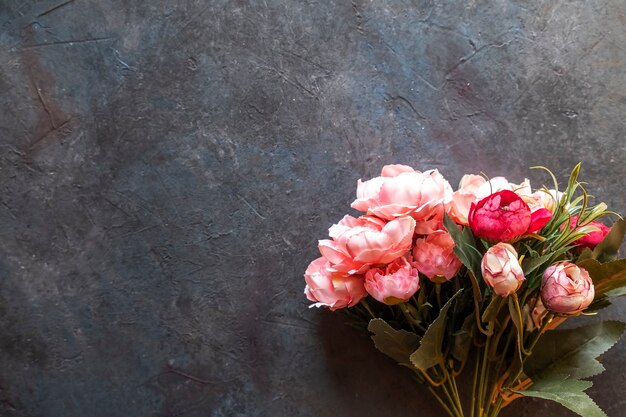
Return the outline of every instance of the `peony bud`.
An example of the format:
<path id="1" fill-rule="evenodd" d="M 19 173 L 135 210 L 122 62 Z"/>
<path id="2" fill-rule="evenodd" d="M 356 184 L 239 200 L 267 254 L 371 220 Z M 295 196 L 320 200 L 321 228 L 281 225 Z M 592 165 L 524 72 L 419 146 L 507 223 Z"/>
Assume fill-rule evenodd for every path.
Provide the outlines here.
<path id="1" fill-rule="evenodd" d="M 418 270 L 411 266 L 407 259 L 402 257 L 387 265 L 386 269 L 370 269 L 365 276 L 365 288 L 370 295 L 380 302 L 390 305 L 408 301 L 416 292 L 419 288 L 419 283 Z"/>
<path id="2" fill-rule="evenodd" d="M 587 248 L 594 249 L 606 236 L 610 232 L 610 228 L 603 224 L 595 221 L 593 221 L 585 225 L 586 228 L 590 226 L 596 228 L 596 230 L 590 232 L 584 236 L 574 242 L 573 244 L 582 248 Z M 578 220 L 578 216 L 573 216 L 570 221 L 570 227 L 575 228 Z"/>
<path id="3" fill-rule="evenodd" d="M 475 236 L 490 240 L 501 241 L 508 241 L 520 236 L 527 232 L 531 223 L 531 212 L 527 204 L 515 192 L 504 190 L 499 192 L 492 194 L 475 204 L 472 204 L 469 215 L 469 224 Z"/>
<path id="4" fill-rule="evenodd" d="M 559 264 L 551 266 L 544 272 L 541 288 L 541 298 L 546 308 L 552 312 L 566 314 L 576 314 L 588 307 L 594 299 L 595 292 L 593 283 L 587 271 L 570 262 L 564 262 Z"/>
<path id="5" fill-rule="evenodd" d="M 335 310 L 356 305 L 361 299 L 367 296 L 362 275 L 348 275 L 331 271 L 330 264 L 323 256 L 310 263 L 304 275 L 306 283 L 304 292 L 309 300 L 315 302 L 311 307 L 327 306 L 331 310 Z"/>
<path id="6" fill-rule="evenodd" d="M 481 268 L 484 281 L 492 288 L 496 294 L 502 297 L 506 297 L 516 292 L 525 279 L 522 269 L 518 261 L 516 250 L 509 244 L 503 243 L 499 243 L 489 248 L 483 257 L 481 264 Z"/>
<path id="7" fill-rule="evenodd" d="M 443 282 L 452 278 L 456 275 L 461 266 L 461 262 L 454 253 L 455 243 L 447 231 L 437 231 L 424 238 L 417 239 L 414 246 L 413 253 L 414 264 L 418 269 L 422 273 L 434 282 Z"/>

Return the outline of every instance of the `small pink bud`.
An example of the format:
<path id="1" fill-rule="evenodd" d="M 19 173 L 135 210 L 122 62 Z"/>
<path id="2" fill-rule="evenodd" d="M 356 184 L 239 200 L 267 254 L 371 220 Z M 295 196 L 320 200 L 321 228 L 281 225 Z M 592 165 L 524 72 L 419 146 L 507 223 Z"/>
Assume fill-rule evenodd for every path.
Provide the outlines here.
<path id="1" fill-rule="evenodd" d="M 570 314 L 576 314 L 588 307 L 594 299 L 595 292 L 593 283 L 587 271 L 570 262 L 564 262 L 559 264 L 551 266 L 544 272 L 541 288 L 541 298 L 547 309 L 555 313 Z"/>
<path id="2" fill-rule="evenodd" d="M 513 247 L 509 244 L 501 242 L 489 248 L 483 257 L 481 264 L 481 268 L 484 281 L 492 288 L 496 294 L 502 297 L 506 297 L 516 292 L 525 279 L 522 269 L 518 261 L 517 253 Z"/>

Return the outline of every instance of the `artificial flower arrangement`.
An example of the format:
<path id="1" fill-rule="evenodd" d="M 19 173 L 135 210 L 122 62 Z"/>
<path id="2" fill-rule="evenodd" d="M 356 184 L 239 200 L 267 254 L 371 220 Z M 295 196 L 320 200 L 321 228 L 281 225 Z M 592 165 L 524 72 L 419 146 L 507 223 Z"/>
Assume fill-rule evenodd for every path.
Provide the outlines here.
<path id="1" fill-rule="evenodd" d="M 626 259 L 616 260 L 626 227 L 621 217 L 610 228 L 595 220 L 610 213 L 604 203 L 590 206 L 587 192 L 578 179 L 580 164 L 573 169 L 566 188 L 560 192 L 556 178 L 550 173 L 555 187 L 532 190 L 528 180 L 518 185 L 502 177 L 489 179 L 476 175 L 464 175 L 456 192 L 436 169 L 422 172 L 403 165 L 385 165 L 380 176 L 364 182 L 359 180 L 353 208 L 366 214 L 357 218 L 348 215 L 329 229 L 330 239 L 318 241 L 321 257 L 310 263 L 305 274 L 305 295 L 318 306 L 348 312 L 368 329 L 377 349 L 414 373 L 417 380 L 425 384 L 449 416 L 495 417 L 514 400 L 524 395 L 556 401 L 584 417 L 607 416 L 584 391 L 592 385 L 587 379 L 605 370 L 597 358 L 617 342 L 626 325 L 618 321 L 596 322 L 578 328 L 556 329 L 567 319 L 580 315 L 591 315 L 610 304 L 613 298 L 626 294 Z M 457 384 L 459 378 L 469 383 Z"/>

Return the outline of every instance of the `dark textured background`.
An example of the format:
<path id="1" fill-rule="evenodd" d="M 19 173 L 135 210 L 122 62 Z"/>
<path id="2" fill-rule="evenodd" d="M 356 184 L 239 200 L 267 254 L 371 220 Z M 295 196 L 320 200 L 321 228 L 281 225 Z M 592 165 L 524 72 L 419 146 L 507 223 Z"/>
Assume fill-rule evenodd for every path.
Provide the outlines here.
<path id="1" fill-rule="evenodd" d="M 483 172 L 520 181 L 528 175 L 539 187 L 548 177 L 527 167 L 540 164 L 552 167 L 562 180 L 576 162 L 583 161 L 583 176 L 598 199 L 624 214 L 626 82 L 626 2 L 619 0 L 382 1 L 0 0 L 0 415 L 25 417 L 244 416 L 440 416 L 433 400 L 399 368 L 373 349 L 372 343 L 341 323 L 341 316 L 306 308 L 302 272 L 316 254 L 316 240 L 349 209 L 357 179 L 373 177 L 384 163 L 407 163 L 421 170 L 437 166 L 454 185 L 464 172 Z M 608 368 L 590 392 L 611 417 L 626 417 L 626 341 L 622 341 L 604 358 Z M 551 403 L 521 400 L 505 416 L 571 415 Z M 601 314 L 604 318 L 626 316 L 626 299 Z"/>

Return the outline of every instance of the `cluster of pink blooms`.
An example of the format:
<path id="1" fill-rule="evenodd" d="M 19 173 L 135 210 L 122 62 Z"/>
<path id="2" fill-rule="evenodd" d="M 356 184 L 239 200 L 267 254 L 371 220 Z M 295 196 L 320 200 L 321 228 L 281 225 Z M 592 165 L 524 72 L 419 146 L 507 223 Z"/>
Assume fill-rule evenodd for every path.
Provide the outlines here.
<path id="1" fill-rule="evenodd" d="M 350 206 L 364 213 L 360 218 L 347 215 L 328 230 L 331 239 L 319 240 L 321 257 L 311 262 L 305 273 L 305 295 L 318 306 L 325 306 L 333 310 L 354 306 L 368 294 L 380 302 L 390 305 L 408 301 L 420 288 L 420 274 L 435 283 L 441 284 L 454 278 L 462 265 L 454 252 L 455 243 L 443 225 L 444 212 L 459 226 L 469 226 L 474 235 L 493 244 L 482 257 L 482 279 L 498 296 L 505 297 L 515 292 L 525 279 L 516 251 L 511 243 L 524 236 L 538 232 L 549 222 L 561 196 L 557 191 L 532 190 L 528 180 L 514 185 L 502 176 L 488 180 L 478 175 L 464 175 L 456 192 L 436 169 L 420 172 L 403 165 L 389 165 L 382 168 L 381 176 L 365 181 L 358 180 L 356 199 Z M 581 311 L 590 304 L 594 296 L 593 284 L 586 271 L 568 261 L 547 268 L 542 281 L 541 299 L 548 310 L 566 314 Z M 593 222 L 597 229 L 575 243 L 582 247 L 595 247 L 609 231 L 605 225 Z M 573 218 L 572 228 L 577 224 Z"/>

